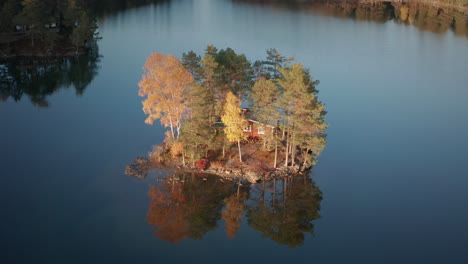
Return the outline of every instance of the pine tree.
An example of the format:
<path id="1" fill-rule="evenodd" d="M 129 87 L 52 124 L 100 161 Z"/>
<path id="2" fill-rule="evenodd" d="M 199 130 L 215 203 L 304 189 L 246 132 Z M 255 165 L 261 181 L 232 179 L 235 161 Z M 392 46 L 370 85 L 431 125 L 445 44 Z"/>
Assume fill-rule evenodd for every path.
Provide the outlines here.
<path id="1" fill-rule="evenodd" d="M 303 66 L 297 62 L 290 68 L 280 68 L 281 78 L 278 82 L 284 91 L 282 99 L 282 111 L 285 115 L 284 123 L 287 130 L 286 144 L 285 161 L 285 166 L 288 166 L 289 156 L 291 153 L 291 162 L 294 166 L 295 160 L 296 149 L 297 143 L 296 132 L 300 130 L 301 124 L 301 118 L 307 116 L 309 109 L 307 109 L 306 104 L 313 101 L 313 94 L 309 93 L 308 89 L 309 89 L 308 85 L 304 82 L 305 79 Z"/>
<path id="2" fill-rule="evenodd" d="M 22 12 L 14 18 L 15 24 L 21 25 L 27 28 L 26 34 L 31 38 L 31 45 L 34 46 L 35 44 L 35 40 L 38 39 L 43 38 L 47 32 L 46 31 L 45 24 L 49 23 L 49 18 L 45 4 L 42 0 L 25 0 L 22 2 L 23 8 Z"/>
<path id="3" fill-rule="evenodd" d="M 275 128 L 280 118 L 278 110 L 278 99 L 280 96 L 280 92 L 277 86 L 274 81 L 266 79 L 262 77 L 256 81 L 254 85 L 250 94 L 250 99 L 252 102 L 253 108 L 253 112 L 256 119 L 263 124 L 271 126 Z M 264 150 L 266 146 L 267 141 L 272 142 L 275 148 L 275 157 L 273 167 L 276 168 L 277 152 L 277 145 L 276 131 L 272 131 L 270 138 L 262 138 Z"/>
<path id="4" fill-rule="evenodd" d="M 250 63 L 247 59 L 244 54 L 236 54 L 230 47 L 225 50 L 220 50 L 217 54 L 215 58 L 218 64 L 217 71 L 218 82 L 223 89 L 225 94 L 226 92 L 230 91 L 237 95 L 240 101 L 249 90 L 252 84 L 253 70 Z"/>
<path id="5" fill-rule="evenodd" d="M 267 72 L 268 72 L 271 79 L 276 79 L 280 77 L 280 73 L 278 69 L 287 67 L 289 63 L 293 61 L 295 59 L 292 57 L 288 57 L 288 58 L 282 55 L 274 48 L 271 48 L 266 51 L 267 55 L 267 59 L 261 64 L 265 65 L 266 71 Z"/>
<path id="6" fill-rule="evenodd" d="M 19 4 L 17 0 L 6 0 L 2 7 L 1 3 L 0 6 L 0 31 L 3 32 L 13 32 L 14 30 L 13 20 L 15 16 L 19 11 L 21 9 L 21 5 Z"/>
<path id="7" fill-rule="evenodd" d="M 201 75 L 200 77 L 201 67 L 201 57 L 198 55 L 193 51 L 189 51 L 188 53 L 183 53 L 182 56 L 182 63 L 187 70 L 192 74 L 196 82 L 200 81 Z"/>
<path id="8" fill-rule="evenodd" d="M 325 138 L 324 132 L 327 126 L 324 122 L 324 116 L 326 113 L 322 104 L 317 101 L 315 84 L 307 70 L 305 70 L 301 64 L 297 63 L 288 68 L 279 68 L 282 77 L 279 81 L 279 85 L 283 88 L 284 92 L 281 99 L 282 109 L 281 111 L 285 113 L 285 119 L 284 123 L 287 129 L 285 165 L 288 166 L 289 155 L 291 155 L 291 162 L 293 166 L 297 160 L 295 158 L 298 151 L 302 151 L 304 159 L 312 149 L 318 150 L 315 144 L 324 145 L 324 140 L 318 140 L 319 137 Z M 305 164 L 306 160 L 302 163 Z"/>

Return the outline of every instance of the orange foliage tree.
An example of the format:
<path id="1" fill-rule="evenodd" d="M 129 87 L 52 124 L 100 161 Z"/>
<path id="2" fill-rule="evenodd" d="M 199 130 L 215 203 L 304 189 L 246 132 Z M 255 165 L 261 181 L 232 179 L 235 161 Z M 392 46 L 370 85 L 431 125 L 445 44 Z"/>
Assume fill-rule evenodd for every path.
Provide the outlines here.
<path id="1" fill-rule="evenodd" d="M 188 109 L 186 96 L 194 82 L 192 74 L 189 73 L 177 58 L 171 55 L 164 55 L 160 53 L 152 53 L 143 67 L 144 73 L 139 84 L 139 95 L 143 97 L 147 97 L 143 102 L 143 110 L 148 116 L 145 122 L 149 124 L 153 124 L 155 120 L 160 119 L 162 125 L 170 128 L 171 138 L 177 138 L 181 128 L 183 118 L 187 113 Z"/>

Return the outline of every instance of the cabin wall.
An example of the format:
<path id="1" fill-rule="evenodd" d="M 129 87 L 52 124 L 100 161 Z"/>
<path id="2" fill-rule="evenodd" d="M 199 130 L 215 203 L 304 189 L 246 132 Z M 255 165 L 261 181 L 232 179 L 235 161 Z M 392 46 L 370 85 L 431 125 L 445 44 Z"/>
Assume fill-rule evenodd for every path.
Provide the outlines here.
<path id="1" fill-rule="evenodd" d="M 250 119 L 248 122 L 248 127 L 251 129 L 246 129 L 247 127 L 247 123 L 244 127 L 244 134 L 249 137 L 257 137 L 261 139 L 265 137 L 268 137 L 272 135 L 273 128 L 269 126 L 265 126 L 262 134 L 262 128 L 259 132 L 259 127 L 260 129 L 262 125 L 261 123 L 251 121 Z"/>

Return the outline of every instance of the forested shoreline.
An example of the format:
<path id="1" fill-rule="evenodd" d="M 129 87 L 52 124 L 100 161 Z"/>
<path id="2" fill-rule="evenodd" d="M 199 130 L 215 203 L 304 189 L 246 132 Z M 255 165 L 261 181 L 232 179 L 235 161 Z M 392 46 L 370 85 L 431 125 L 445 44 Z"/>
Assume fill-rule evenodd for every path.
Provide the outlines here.
<path id="1" fill-rule="evenodd" d="M 97 23 L 95 17 L 84 2 L 77 0 L 62 0 L 64 1 L 48 0 L 44 1 L 38 0 L 26 0 L 22 1 L 10 0 L 4 0 L 0 2 L 1 12 L 1 25 L 0 30 L 1 38 L 0 47 L 1 57 L 5 58 L 18 57 L 31 57 L 35 56 L 42 57 L 67 56 L 87 53 L 88 49 L 92 48 L 98 36 L 97 31 Z"/>
<path id="2" fill-rule="evenodd" d="M 295 10 L 307 13 L 310 12 L 339 18 L 380 23 L 384 23 L 388 21 L 395 21 L 396 23 L 415 27 L 421 30 L 439 33 L 451 31 L 460 36 L 468 36 L 468 0 L 456 1 L 393 1 L 371 0 L 328 1 L 324 0 L 308 1 L 258 0 L 233 0 L 235 4 L 270 6 L 274 8 Z"/>

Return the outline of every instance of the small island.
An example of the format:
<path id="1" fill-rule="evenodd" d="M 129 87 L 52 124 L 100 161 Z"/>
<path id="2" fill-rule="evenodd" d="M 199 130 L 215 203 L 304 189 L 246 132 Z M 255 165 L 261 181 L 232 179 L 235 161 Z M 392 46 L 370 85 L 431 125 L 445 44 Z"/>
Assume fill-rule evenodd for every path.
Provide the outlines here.
<path id="1" fill-rule="evenodd" d="M 143 110 L 148 116 L 145 122 L 152 125 L 158 119 L 167 130 L 164 141 L 154 147 L 147 158 L 137 158 L 134 163 L 126 167 L 126 174 L 142 178 L 149 169 L 160 168 L 181 171 L 201 171 L 229 178 L 244 179 L 250 182 L 307 172 L 314 165 L 326 144 L 325 106 L 318 100 L 316 87 L 320 81 L 313 79 L 309 71 L 291 58 L 283 56 L 275 49 L 268 49 L 266 60 L 259 60 L 251 63 L 244 54 L 238 54 L 230 48 L 218 50 L 215 46 L 209 45 L 203 57 L 192 51 L 183 54 L 181 62 L 175 56 L 156 53 L 151 54 L 144 66 L 144 72 L 139 85 L 139 95 L 143 97 Z"/>

